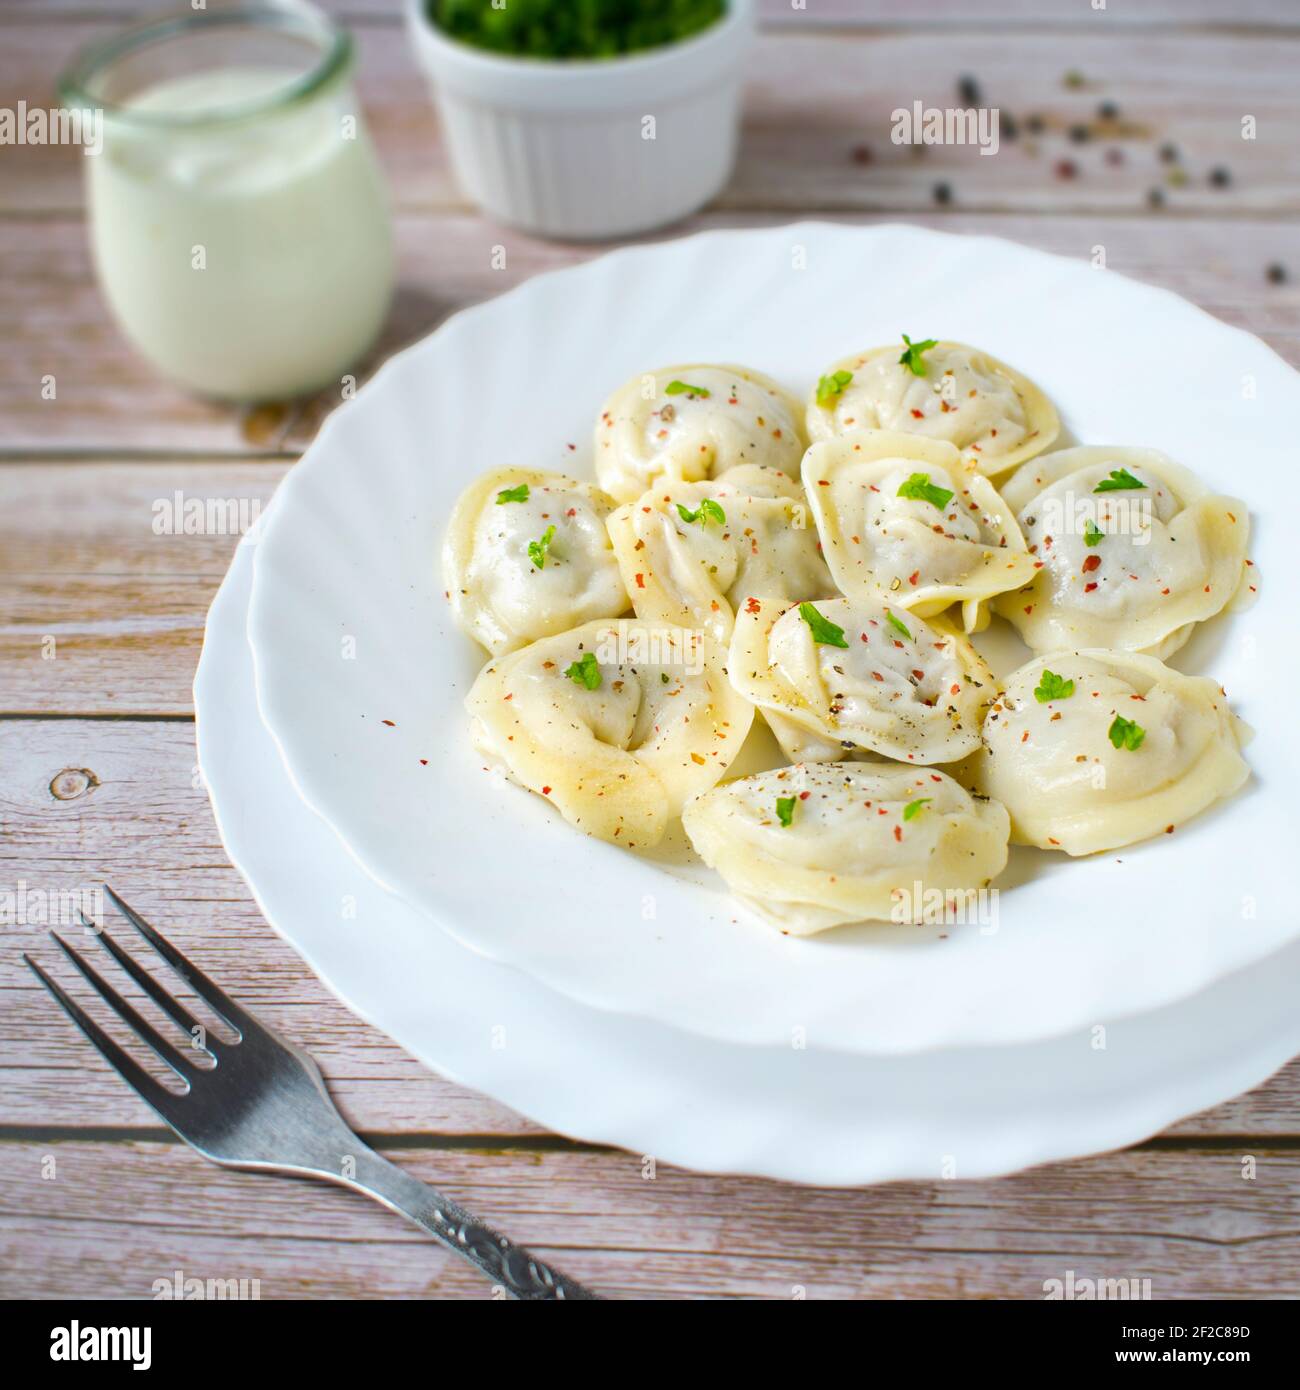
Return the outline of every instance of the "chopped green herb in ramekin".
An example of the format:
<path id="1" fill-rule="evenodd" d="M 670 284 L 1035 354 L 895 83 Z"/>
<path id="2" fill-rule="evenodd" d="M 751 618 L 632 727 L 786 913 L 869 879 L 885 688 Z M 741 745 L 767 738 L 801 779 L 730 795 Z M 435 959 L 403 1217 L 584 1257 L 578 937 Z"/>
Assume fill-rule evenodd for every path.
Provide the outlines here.
<path id="1" fill-rule="evenodd" d="M 508 0 L 504 7 L 495 8 L 491 0 L 427 0 L 426 10 L 433 25 L 452 38 L 472 46 L 506 55 L 555 60 L 575 60 L 613 58 L 678 42 L 693 37 L 717 22 L 726 13 L 726 0 Z"/>

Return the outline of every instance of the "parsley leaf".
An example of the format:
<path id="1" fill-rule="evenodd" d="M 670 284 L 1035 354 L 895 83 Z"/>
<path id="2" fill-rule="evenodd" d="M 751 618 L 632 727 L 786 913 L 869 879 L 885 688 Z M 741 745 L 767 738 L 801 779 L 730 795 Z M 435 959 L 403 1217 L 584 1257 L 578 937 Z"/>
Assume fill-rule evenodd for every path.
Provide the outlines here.
<path id="1" fill-rule="evenodd" d="M 924 353 L 937 346 L 939 340 L 929 339 L 913 344 L 908 334 L 903 334 L 902 339 L 907 346 L 897 361 L 907 366 L 914 375 L 922 377 L 927 376 L 927 365 L 922 358 Z"/>
<path id="2" fill-rule="evenodd" d="M 909 800 L 903 808 L 902 817 L 905 822 L 911 821 L 922 811 L 924 807 L 932 801 L 932 797 L 922 797 Z"/>
<path id="3" fill-rule="evenodd" d="M 912 634 L 906 625 L 890 610 L 886 608 L 886 617 L 891 627 L 902 634 L 910 640 L 913 640 Z"/>
<path id="4" fill-rule="evenodd" d="M 725 511 L 716 500 L 706 498 L 702 500 L 698 508 L 694 512 L 681 503 L 676 504 L 677 510 L 683 521 L 690 523 L 700 520 L 702 525 L 711 519 L 721 525 L 725 525 L 726 521 Z"/>
<path id="5" fill-rule="evenodd" d="M 781 825 L 788 828 L 792 823 L 797 798 L 793 796 L 776 798 L 776 811 L 778 819 Z"/>
<path id="6" fill-rule="evenodd" d="M 549 554 L 549 547 L 554 537 L 556 528 L 552 523 L 538 540 L 528 542 L 527 551 L 529 558 L 538 569 L 543 569 Z"/>
<path id="7" fill-rule="evenodd" d="M 1067 679 L 1045 668 L 1042 673 L 1039 684 L 1034 691 L 1035 697 L 1039 703 L 1047 703 L 1054 700 L 1068 698 L 1073 695 L 1075 687 L 1074 679 Z"/>
<path id="8" fill-rule="evenodd" d="M 524 502 L 529 499 L 530 491 L 528 483 L 523 483 L 515 487 L 504 489 L 498 492 L 495 500 L 497 505 Z"/>
<path id="9" fill-rule="evenodd" d="M 810 628 L 814 642 L 820 645 L 827 645 L 847 649 L 850 645 L 845 638 L 843 629 L 821 615 L 811 602 L 804 602 L 799 605 L 800 616 Z"/>
<path id="10" fill-rule="evenodd" d="M 838 370 L 829 375 L 822 375 L 819 379 L 816 392 L 816 402 L 820 406 L 829 408 L 853 379 L 853 373 L 842 370 Z"/>
<path id="11" fill-rule="evenodd" d="M 943 488 L 932 483 L 928 474 L 919 472 L 911 475 L 898 489 L 896 495 L 911 500 L 922 500 L 930 503 L 941 511 L 945 508 L 954 495 L 952 490 Z"/>
<path id="12" fill-rule="evenodd" d="M 1146 485 L 1124 468 L 1111 470 L 1108 478 L 1101 480 L 1093 490 L 1093 494 L 1120 490 L 1145 489 Z"/>
<path id="13" fill-rule="evenodd" d="M 584 653 L 580 660 L 573 663 L 567 668 L 564 674 L 576 683 L 583 686 L 589 691 L 598 689 L 602 681 L 602 675 L 594 653 L 589 651 Z"/>
<path id="14" fill-rule="evenodd" d="M 674 379 L 665 387 L 665 393 L 671 396 L 686 393 L 703 398 L 708 398 L 711 393 L 709 389 Z"/>
<path id="15" fill-rule="evenodd" d="M 1100 529 L 1092 519 L 1088 518 L 1085 523 L 1084 540 L 1087 547 L 1095 547 L 1103 538 L 1105 533 Z"/>
<path id="16" fill-rule="evenodd" d="M 1142 745 L 1146 731 L 1134 722 L 1116 715 L 1108 731 L 1110 741 L 1116 749 L 1125 748 L 1129 751 L 1135 751 Z"/>

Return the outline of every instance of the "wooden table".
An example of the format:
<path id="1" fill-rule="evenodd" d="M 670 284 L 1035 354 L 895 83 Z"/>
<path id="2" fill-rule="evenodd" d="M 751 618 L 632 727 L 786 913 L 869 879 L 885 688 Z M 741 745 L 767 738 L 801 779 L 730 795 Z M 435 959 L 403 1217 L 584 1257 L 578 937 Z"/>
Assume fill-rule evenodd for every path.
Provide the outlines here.
<path id="1" fill-rule="evenodd" d="M 882 1296 L 1041 1297 L 1043 1279 L 1064 1273 L 1149 1276 L 1155 1296 L 1289 1295 L 1300 1272 L 1300 1069 L 1128 1151 L 994 1181 L 914 1183 L 859 1191 L 807 1190 L 665 1170 L 646 1182 L 639 1156 L 570 1142 L 430 1073 L 339 1005 L 268 928 L 224 854 L 196 774 L 190 687 L 206 610 L 231 554 L 229 538 L 153 535 L 152 501 L 173 495 L 268 499 L 319 421 L 319 404 L 236 413 L 189 399 L 154 376 L 122 343 L 99 296 L 87 252 L 77 151 L 0 147 L 0 887 L 74 888 L 108 879 L 246 1002 L 315 1052 L 345 1113 L 368 1140 L 599 1289 L 617 1296 Z M 806 11 L 764 0 L 766 23 L 751 70 L 741 162 L 730 188 L 687 227 L 765 225 L 810 213 L 859 223 L 897 217 L 963 232 L 993 232 L 1079 258 L 1103 246 L 1109 266 L 1170 287 L 1300 362 L 1300 122 L 1296 96 L 1300 11 L 1290 0 L 1114 0 L 1101 12 L 1082 0 L 808 0 Z M 343 1192 L 219 1171 L 176 1142 L 80 1039 L 20 964 L 19 949 L 47 950 L 36 927 L 8 925 L 1 968 L 0 1296 L 146 1296 L 159 1276 L 259 1278 L 261 1296 L 486 1296 L 480 1278 L 378 1207 Z M 489 223 L 459 198 L 392 0 L 332 0 L 360 39 L 360 86 L 395 199 L 402 286 L 384 350 L 424 334 L 455 309 L 600 249 L 544 243 Z M 132 5 L 86 0 L 8 0 L 0 13 L 0 107 L 50 103 L 53 76 L 76 47 L 122 20 Z M 919 156 L 889 144 L 889 112 L 901 105 L 953 105 L 961 73 L 1022 127 L 995 159 L 936 147 Z M 1116 138 L 1100 138 L 1094 115 L 1105 99 L 1120 107 Z M 492 269 L 490 247 L 505 244 L 508 270 Z M 1178 164 L 1159 161 L 1163 141 L 1178 146 Z M 1241 139 L 1244 115 L 1257 118 L 1257 139 Z M 1214 166 L 1229 170 L 1227 188 L 1208 182 Z M 1282 285 L 1265 276 L 1273 262 L 1290 272 Z"/>

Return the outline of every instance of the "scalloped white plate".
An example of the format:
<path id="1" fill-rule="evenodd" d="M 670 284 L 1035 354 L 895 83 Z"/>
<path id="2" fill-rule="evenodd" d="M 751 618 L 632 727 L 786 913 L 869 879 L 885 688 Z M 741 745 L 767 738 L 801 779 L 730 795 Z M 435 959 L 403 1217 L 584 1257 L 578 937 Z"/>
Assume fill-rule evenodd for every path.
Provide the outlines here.
<path id="1" fill-rule="evenodd" d="M 1266 956 L 1300 935 L 1290 864 L 1291 812 L 1297 773 L 1294 623 L 1297 588 L 1289 519 L 1277 506 L 1293 489 L 1300 378 L 1263 345 L 1166 292 L 1010 243 L 896 227 L 799 226 L 712 234 L 626 250 L 536 280 L 459 316 L 388 364 L 356 398 L 336 411 L 278 492 L 257 551 L 250 623 L 260 706 L 296 787 L 374 877 L 474 950 L 523 969 L 570 998 L 720 1039 L 772 1045 L 800 1035 L 816 1046 L 876 1054 L 1027 1041 L 1168 1004 Z M 452 627 L 436 573 L 436 554 L 453 500 L 471 476 L 504 463 L 590 474 L 590 424 L 606 392 L 637 370 L 679 360 L 741 360 L 803 390 L 827 361 L 906 331 L 975 342 L 1030 373 L 1055 401 L 1075 439 L 1159 447 L 1251 505 L 1264 596 L 1252 610 L 1210 623 L 1174 664 L 1217 676 L 1258 736 L 1248 753 L 1257 776 L 1237 798 L 1157 841 L 1083 862 L 1022 850 L 1003 877 L 998 930 L 858 927 L 804 940 L 783 938 L 738 918 L 717 880 L 696 863 L 636 856 L 578 835 L 545 804 L 484 771 L 468 744 L 462 699 L 484 656 Z"/>
<path id="2" fill-rule="evenodd" d="M 488 1094 L 550 1129 L 698 1170 L 750 1174 L 795 1182 L 844 1185 L 956 1176 L 986 1177 L 1130 1144 L 1260 1083 L 1300 1048 L 1300 1018 L 1293 1005 L 1300 979 L 1300 945 L 1181 1004 L 1107 1027 L 1104 1048 L 1092 1029 L 1046 1043 L 876 1059 L 790 1047 L 756 1049 L 709 1041 L 640 1020 L 582 1007 L 432 930 L 423 914 L 384 891 L 344 852 L 326 824 L 301 804 L 258 717 L 245 625 L 252 574 L 251 548 L 242 546 L 210 613 L 195 689 L 200 762 L 224 843 L 274 928 L 345 1003 L 437 1071 Z"/>

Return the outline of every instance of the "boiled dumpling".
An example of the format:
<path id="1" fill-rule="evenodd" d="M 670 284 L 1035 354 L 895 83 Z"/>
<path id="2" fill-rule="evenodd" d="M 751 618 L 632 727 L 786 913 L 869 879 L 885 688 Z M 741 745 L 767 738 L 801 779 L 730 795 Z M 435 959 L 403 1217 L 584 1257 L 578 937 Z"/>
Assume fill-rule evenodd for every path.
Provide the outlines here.
<path id="1" fill-rule="evenodd" d="M 559 474 L 519 468 L 502 468 L 484 475 L 461 494 L 452 515 L 443 550 L 444 583 L 457 625 L 495 655 L 597 618 L 616 617 L 630 608 L 607 532 L 606 521 L 615 504 L 592 485 Z"/>
<path id="2" fill-rule="evenodd" d="M 942 619 L 925 620 L 880 600 L 833 598 L 786 605 L 746 603 L 738 614 L 727 663 L 732 681 L 745 699 L 833 745 L 862 748 L 902 761 L 925 764 L 954 761 L 977 749 L 984 711 L 997 693 L 994 677 L 975 649 Z"/>
<path id="3" fill-rule="evenodd" d="M 666 368 L 634 377 L 608 399 L 595 428 L 596 474 L 602 488 L 619 502 L 632 502 L 660 480 L 696 481 L 716 477 L 739 465 L 758 465 L 796 477 L 805 443 L 801 408 L 797 400 L 775 382 L 755 371 L 732 365 L 691 364 Z"/>
<path id="4" fill-rule="evenodd" d="M 812 445 L 804 458 L 802 475 L 825 555 L 836 584 L 849 598 L 886 596 L 893 604 L 925 617 L 960 601 L 966 632 L 987 625 L 984 600 L 1030 581 L 1036 570 L 1012 513 L 987 477 L 962 468 L 957 448 L 947 442 L 891 431 L 855 431 Z"/>
<path id="5" fill-rule="evenodd" d="M 983 728 L 983 749 L 970 763 L 976 789 L 1004 803 L 1011 816 L 1013 841 L 1080 855 L 1120 847 L 1169 831 L 1238 789 L 1250 775 L 1240 751 L 1246 728 L 1233 715 L 1219 686 L 1211 678 L 1187 676 L 1148 656 L 1104 650 L 1059 651 L 1032 661 L 1005 679 L 1005 691 L 990 709 Z"/>
<path id="6" fill-rule="evenodd" d="M 831 590 L 832 584 L 802 490 L 776 492 L 760 470 L 744 466 L 717 480 L 689 483 L 665 479 L 635 502 L 619 508 L 608 519 L 608 530 L 639 619 L 703 628 L 724 644 L 730 639 L 735 609 L 752 600 L 782 600 Z"/>
<path id="7" fill-rule="evenodd" d="M 498 761 L 526 788 L 550 799 L 569 823 L 594 836 L 631 848 L 656 845 L 689 797 L 716 784 L 734 759 L 750 728 L 754 711 L 732 688 L 726 676 L 723 650 L 703 632 L 667 629 L 627 619 L 592 622 L 496 659 L 483 670 L 467 697 L 476 748 Z"/>
<path id="8" fill-rule="evenodd" d="M 1244 502 L 1212 493 L 1189 471 L 1155 450 L 1081 446 L 1026 463 L 1003 487 L 1004 498 L 1017 514 L 1039 569 L 1028 587 L 1001 596 L 993 606 L 1017 628 L 1027 645 L 1039 652 L 1082 646 L 1144 651 L 1164 658 L 1184 644 L 1196 623 L 1216 615 L 1231 601 L 1244 580 L 1250 521 Z"/>
<path id="9" fill-rule="evenodd" d="M 959 450 L 964 465 L 992 477 L 1048 448 L 1059 432 L 1059 421 L 1052 403 L 1023 375 L 979 349 L 955 342 L 926 340 L 913 343 L 903 341 L 843 358 L 827 369 L 813 390 L 807 410 L 807 427 L 812 440 L 830 439 L 848 431 L 866 428 L 905 432 L 949 442 Z"/>
<path id="10" fill-rule="evenodd" d="M 796 766 L 765 772 L 714 788 L 690 801 L 683 814 L 684 826 L 696 850 L 747 907 L 785 933 L 804 935 L 855 921 L 934 922 L 968 910 L 973 899 L 1005 866 L 1008 855 L 1008 815 L 1001 805 L 971 795 L 946 774 L 894 764 L 840 764 Z"/>

